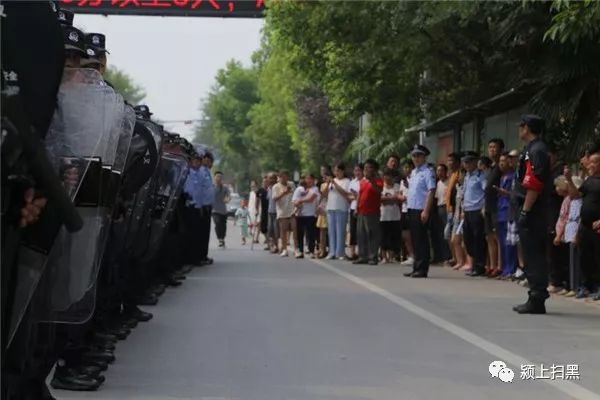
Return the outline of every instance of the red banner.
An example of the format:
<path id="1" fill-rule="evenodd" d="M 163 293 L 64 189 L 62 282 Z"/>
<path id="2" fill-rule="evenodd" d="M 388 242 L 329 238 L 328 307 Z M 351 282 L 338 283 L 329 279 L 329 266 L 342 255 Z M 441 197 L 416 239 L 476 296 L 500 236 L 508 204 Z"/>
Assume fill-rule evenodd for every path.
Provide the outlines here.
<path id="1" fill-rule="evenodd" d="M 108 15 L 112 14 L 131 15 L 183 16 L 222 17 L 259 18 L 264 16 L 265 5 L 263 0 L 60 0 L 61 7 L 79 13 L 88 13 Z"/>

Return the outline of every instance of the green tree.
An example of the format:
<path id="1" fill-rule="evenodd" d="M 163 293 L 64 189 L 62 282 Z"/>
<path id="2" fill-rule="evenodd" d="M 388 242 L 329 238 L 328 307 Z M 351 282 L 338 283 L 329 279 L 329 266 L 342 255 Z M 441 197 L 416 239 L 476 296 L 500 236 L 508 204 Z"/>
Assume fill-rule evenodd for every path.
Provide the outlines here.
<path id="1" fill-rule="evenodd" d="M 298 75 L 305 76 L 321 90 L 329 101 L 329 107 L 338 122 L 354 119 L 365 113 L 370 114 L 372 123 L 364 135 L 356 139 L 350 149 L 352 153 L 363 152 L 370 156 L 405 149 L 413 139 L 404 135 L 404 128 L 424 119 L 431 120 L 456 109 L 471 105 L 511 88 L 523 86 L 535 88 L 529 107 L 547 119 L 554 132 L 560 132 L 555 139 L 574 139 L 574 151 L 594 134 L 594 127 L 598 126 L 600 64 L 599 31 L 600 2 L 557 0 L 553 2 L 440 2 L 272 2 L 268 11 L 267 24 L 274 42 L 287 51 L 290 65 Z"/>
<path id="2" fill-rule="evenodd" d="M 146 94 L 143 87 L 135 83 L 133 79 L 126 73 L 116 67 L 109 67 L 104 74 L 104 78 L 114 87 L 117 92 L 121 94 L 126 101 L 134 105 L 140 104 L 146 96 Z"/>
<path id="3" fill-rule="evenodd" d="M 246 134 L 246 130 L 250 123 L 249 111 L 258 101 L 256 82 L 256 71 L 252 68 L 245 68 L 238 62 L 233 60 L 228 62 L 225 68 L 218 71 L 216 78 L 216 82 L 208 96 L 207 100 L 203 106 L 203 118 L 196 134 L 196 140 L 202 143 L 211 144 L 217 151 L 218 163 L 217 167 L 223 170 L 240 189 L 244 190 L 251 177 L 260 172 L 258 167 L 259 163 L 254 155 L 255 149 L 251 140 Z"/>

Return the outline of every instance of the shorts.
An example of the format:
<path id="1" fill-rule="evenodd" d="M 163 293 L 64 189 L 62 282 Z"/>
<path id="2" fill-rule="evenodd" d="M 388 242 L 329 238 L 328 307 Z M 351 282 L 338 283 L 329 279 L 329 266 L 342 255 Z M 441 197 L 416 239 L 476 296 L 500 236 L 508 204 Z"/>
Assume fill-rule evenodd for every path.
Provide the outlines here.
<path id="1" fill-rule="evenodd" d="M 484 215 L 484 227 L 485 235 L 489 235 L 497 233 L 496 232 L 497 217 L 495 213 L 491 213 L 485 212 Z"/>
<path id="2" fill-rule="evenodd" d="M 409 221 L 408 212 L 402 212 L 402 214 L 400 222 L 400 230 L 402 231 L 406 231 L 410 230 Z"/>
<path id="3" fill-rule="evenodd" d="M 384 251 L 392 251 L 399 252 L 400 248 L 401 234 L 401 220 L 396 221 L 380 221 L 381 231 L 381 249 Z"/>

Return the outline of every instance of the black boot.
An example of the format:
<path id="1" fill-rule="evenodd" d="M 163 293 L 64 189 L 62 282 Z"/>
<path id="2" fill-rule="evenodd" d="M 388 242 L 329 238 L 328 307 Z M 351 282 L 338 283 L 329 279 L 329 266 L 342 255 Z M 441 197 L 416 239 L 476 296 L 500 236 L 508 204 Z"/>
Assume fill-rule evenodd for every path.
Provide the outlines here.
<path id="1" fill-rule="evenodd" d="M 156 305 L 158 302 L 158 297 L 153 293 L 147 293 L 147 294 L 138 299 L 137 304 L 140 305 L 149 306 Z"/>
<path id="2" fill-rule="evenodd" d="M 112 327 L 108 327 L 106 331 L 112 335 L 114 335 L 119 340 L 125 340 L 127 337 L 131 332 L 131 330 L 129 329 L 116 326 Z"/>
<path id="3" fill-rule="evenodd" d="M 141 322 L 146 322 L 153 318 L 153 314 L 146 312 L 143 311 L 136 306 L 133 306 L 133 307 L 126 310 L 126 313 L 131 317 Z"/>
<path id="4" fill-rule="evenodd" d="M 111 342 L 115 343 L 118 339 L 117 337 L 108 333 L 102 332 L 96 332 L 94 335 L 94 340 L 102 341 L 107 342 Z"/>
<path id="5" fill-rule="evenodd" d="M 520 314 L 546 314 L 545 304 L 545 300 L 530 297 L 526 303 L 513 307 L 513 311 L 514 311 Z"/>
<path id="6" fill-rule="evenodd" d="M 96 391 L 100 385 L 100 381 L 85 375 L 79 374 L 76 370 L 63 368 L 57 368 L 51 382 L 51 386 L 56 389 L 75 391 Z"/>
<path id="7" fill-rule="evenodd" d="M 120 319 L 119 324 L 119 326 L 123 328 L 131 330 L 137 327 L 138 321 L 138 320 L 132 317 L 128 316 L 124 316 Z"/>
<path id="8" fill-rule="evenodd" d="M 176 271 L 179 274 L 184 275 L 190 272 L 191 272 L 192 267 L 190 265 L 186 265 Z"/>
<path id="9" fill-rule="evenodd" d="M 172 287 L 176 287 L 181 285 L 182 283 L 181 281 L 176 279 L 172 277 L 169 277 L 165 279 L 165 284 Z M 141 305 L 145 305 L 140 303 L 139 303 Z"/>
<path id="10" fill-rule="evenodd" d="M 166 289 L 166 285 L 164 284 L 158 284 L 150 288 L 151 293 L 153 293 L 158 296 L 162 295 L 165 291 Z"/>
<path id="11" fill-rule="evenodd" d="M 89 367 L 94 367 L 98 368 L 102 371 L 106 371 L 108 368 L 108 362 L 99 360 L 97 359 L 86 359 L 82 360 L 82 366 Z"/>
<path id="12" fill-rule="evenodd" d="M 82 374 L 87 375 L 93 378 L 95 378 L 101 375 L 102 369 L 96 366 L 85 365 L 81 365 L 77 367 L 77 370 Z"/>
<path id="13" fill-rule="evenodd" d="M 105 362 L 110 363 L 114 362 L 116 358 L 115 357 L 113 353 L 109 351 L 102 351 L 95 349 L 90 349 L 84 353 L 83 356 L 83 360 L 97 360 Z"/>
<path id="14" fill-rule="evenodd" d="M 113 351 L 117 348 L 114 342 L 110 341 L 93 340 L 91 343 L 92 346 L 102 350 L 106 350 Z"/>

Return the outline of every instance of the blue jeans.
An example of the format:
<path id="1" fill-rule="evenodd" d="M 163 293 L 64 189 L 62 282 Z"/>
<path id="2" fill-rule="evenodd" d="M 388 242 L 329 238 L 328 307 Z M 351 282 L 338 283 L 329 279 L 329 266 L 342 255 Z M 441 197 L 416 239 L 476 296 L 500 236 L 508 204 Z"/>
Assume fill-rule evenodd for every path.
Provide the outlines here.
<path id="1" fill-rule="evenodd" d="M 516 246 L 507 244 L 508 221 L 497 221 L 497 234 L 499 242 L 499 246 L 501 254 L 502 266 L 502 275 L 507 276 L 512 275 L 516 271 L 517 261 L 517 250 Z"/>
<path id="2" fill-rule="evenodd" d="M 348 216 L 348 212 L 339 210 L 327 210 L 328 222 L 329 250 L 329 256 L 341 257 L 345 257 L 345 250 L 346 228 Z"/>

